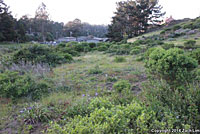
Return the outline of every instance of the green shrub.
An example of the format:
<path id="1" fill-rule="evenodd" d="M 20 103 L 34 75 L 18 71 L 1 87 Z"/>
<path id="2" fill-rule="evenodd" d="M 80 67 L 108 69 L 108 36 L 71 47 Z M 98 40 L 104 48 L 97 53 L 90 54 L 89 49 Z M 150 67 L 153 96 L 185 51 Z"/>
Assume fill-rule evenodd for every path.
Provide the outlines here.
<path id="1" fill-rule="evenodd" d="M 148 104 L 149 108 L 150 108 L 155 112 L 157 113 L 157 119 L 160 120 L 166 120 L 162 118 L 165 116 L 164 113 L 168 113 L 168 117 L 170 115 L 173 117 L 172 120 L 167 119 L 166 121 L 169 121 L 171 125 L 169 125 L 173 128 L 177 128 L 184 129 L 187 127 L 187 129 L 192 128 L 197 128 L 200 126 L 196 125 L 200 123 L 200 119 L 195 117 L 197 117 L 200 115 L 199 100 L 200 94 L 200 90 L 198 90 L 198 84 L 196 85 L 192 85 L 181 87 L 170 88 L 170 86 L 164 82 L 162 81 L 151 81 L 151 83 L 148 83 L 145 87 L 145 92 L 143 92 L 142 96 L 146 96 L 145 104 Z"/>
<path id="2" fill-rule="evenodd" d="M 126 58 L 121 56 L 117 56 L 116 58 L 115 56 L 114 62 L 120 63 L 125 62 L 126 62 Z"/>
<path id="3" fill-rule="evenodd" d="M 196 78 L 195 79 L 199 81 L 200 81 L 200 69 L 196 69 L 198 70 L 195 70 L 195 76 Z"/>
<path id="4" fill-rule="evenodd" d="M 41 98 L 41 97 L 49 92 L 49 88 L 48 84 L 44 82 L 40 82 L 36 83 L 31 77 L 25 74 L 23 75 L 21 75 L 17 72 L 5 71 L 7 72 L 1 73 L 0 74 L 0 91 L 1 97 L 11 98 L 11 99 L 15 100 L 22 97 L 29 97 L 35 100 Z"/>
<path id="5" fill-rule="evenodd" d="M 148 60 L 145 65 L 147 69 L 150 73 L 155 75 L 161 78 L 166 80 L 169 84 L 174 85 L 181 85 L 187 81 L 188 82 L 192 79 L 191 72 L 193 70 L 197 67 L 198 64 L 196 60 L 191 57 L 188 57 L 186 54 L 185 55 L 183 50 L 176 48 L 166 50 L 159 48 L 161 49 L 155 49 L 150 55 Z"/>
<path id="6" fill-rule="evenodd" d="M 97 133 L 135 133 L 142 134 L 150 132 L 153 129 L 160 129 L 166 127 L 166 124 L 170 124 L 170 120 L 165 123 L 164 121 L 159 121 L 156 119 L 156 115 L 153 111 L 145 109 L 143 106 L 133 101 L 130 105 L 124 106 L 119 105 L 115 106 L 113 104 L 112 108 L 108 109 L 103 107 L 99 109 L 95 109 L 90 115 L 82 117 L 81 116 L 77 116 L 70 121 L 69 123 L 64 126 L 63 127 L 56 123 L 51 123 L 51 125 L 47 132 L 49 134 L 59 133 L 60 134 L 69 133 L 73 134 L 80 133 L 90 134 Z"/>
<path id="7" fill-rule="evenodd" d="M 79 44 L 75 44 L 73 47 L 75 51 L 80 52 L 84 52 L 84 47 L 89 45 L 86 43 L 77 43 Z"/>
<path id="8" fill-rule="evenodd" d="M 43 123 L 47 122 L 46 123 L 52 120 L 53 119 L 55 119 L 58 113 L 57 114 L 57 109 L 53 109 L 44 105 L 43 105 L 36 103 L 35 104 L 23 109 L 24 110 L 20 111 L 20 117 L 24 119 L 22 120 L 27 124 L 34 124 L 41 123 L 41 122 Z"/>
<path id="9" fill-rule="evenodd" d="M 96 43 L 88 43 L 89 47 L 92 48 L 96 47 Z"/>
<path id="10" fill-rule="evenodd" d="M 117 53 L 117 52 L 120 48 L 120 46 L 118 45 L 112 45 L 108 50 L 109 53 Z"/>
<path id="11" fill-rule="evenodd" d="M 161 34 L 165 34 L 167 32 L 164 30 L 159 33 Z"/>
<path id="12" fill-rule="evenodd" d="M 96 66 L 94 66 L 96 67 L 91 69 L 87 72 L 90 74 L 101 74 L 102 72 L 102 71 L 98 65 Z"/>
<path id="13" fill-rule="evenodd" d="M 13 57 L 13 61 L 16 63 L 18 63 L 22 61 L 27 62 L 32 62 L 33 64 L 42 63 L 46 63 L 50 65 L 54 66 L 58 64 L 66 63 L 72 61 L 73 59 L 70 54 L 55 51 L 55 50 L 47 46 L 38 45 L 35 45 L 31 46 L 25 47 L 21 49 L 14 53 Z"/>
<path id="14" fill-rule="evenodd" d="M 184 47 L 187 49 L 194 48 L 194 47 L 196 43 L 196 41 L 194 40 L 189 40 L 184 43 Z"/>
<path id="15" fill-rule="evenodd" d="M 139 61 L 143 61 L 144 60 L 144 56 L 142 55 L 143 56 L 139 56 L 134 60 Z"/>
<path id="16" fill-rule="evenodd" d="M 143 40 L 137 40 L 132 44 L 135 46 L 137 46 L 145 44 L 145 41 Z"/>
<path id="17" fill-rule="evenodd" d="M 92 100 L 91 101 L 88 107 L 91 111 L 94 111 L 96 109 L 106 108 L 107 109 L 111 109 L 113 106 L 112 102 L 107 98 L 97 97 L 99 98 L 96 98 Z"/>
<path id="18" fill-rule="evenodd" d="M 67 47 L 63 48 L 62 48 L 57 51 L 59 51 L 63 53 L 67 53 L 73 56 L 79 56 L 80 54 L 76 51 L 71 48 Z"/>
<path id="19" fill-rule="evenodd" d="M 105 46 L 100 46 L 96 49 L 99 51 L 106 51 L 108 48 Z"/>
<path id="20" fill-rule="evenodd" d="M 180 25 L 176 25 L 173 27 L 173 31 L 175 31 L 181 29 L 181 26 Z"/>
<path id="21" fill-rule="evenodd" d="M 171 31 L 173 29 L 169 28 L 167 28 L 163 30 L 167 31 Z"/>
<path id="22" fill-rule="evenodd" d="M 190 55 L 192 57 L 197 60 L 200 65 L 200 48 L 197 49 L 193 51 L 192 52 Z"/>
<path id="23" fill-rule="evenodd" d="M 65 43 L 61 43 L 57 45 L 58 48 L 62 48 L 66 47 L 66 44 Z"/>
<path id="24" fill-rule="evenodd" d="M 151 47 L 153 48 L 149 48 L 144 54 L 144 58 L 147 59 L 149 59 L 150 54 L 155 50 L 160 49 L 156 47 Z"/>
<path id="25" fill-rule="evenodd" d="M 113 85 L 113 89 L 120 93 L 124 90 L 130 90 L 131 89 L 131 85 L 128 81 L 124 80 L 121 80 L 117 82 Z"/>
<path id="26" fill-rule="evenodd" d="M 132 49 L 130 53 L 130 54 L 135 55 L 136 55 L 142 52 L 142 48 L 138 46 L 133 48 Z"/>
<path id="27" fill-rule="evenodd" d="M 145 44 L 149 46 L 150 47 L 151 47 L 164 44 L 163 42 L 159 40 L 147 39 L 146 41 L 145 39 Z"/>
<path id="28" fill-rule="evenodd" d="M 126 54 L 126 55 L 130 53 L 130 47 L 132 47 L 128 44 L 121 44 L 118 51 L 117 50 L 117 54 L 124 55 L 122 54 Z"/>
<path id="29" fill-rule="evenodd" d="M 88 106 L 89 106 L 89 103 L 87 98 L 81 98 L 72 105 L 68 107 L 65 111 L 65 115 L 63 115 L 63 119 L 64 117 L 66 118 L 70 118 L 68 117 L 73 118 L 74 118 L 74 117 L 79 115 L 80 116 L 85 116 L 91 113 L 91 111 Z"/>
<path id="30" fill-rule="evenodd" d="M 193 23 L 188 23 L 190 24 L 186 24 L 182 27 L 185 29 L 195 29 L 195 27 Z"/>
<path id="31" fill-rule="evenodd" d="M 117 80 L 117 78 L 115 77 L 108 77 L 107 80 L 109 82 L 116 82 Z"/>
<path id="32" fill-rule="evenodd" d="M 163 45 L 161 46 L 166 50 L 171 49 L 169 48 L 174 48 L 175 46 L 175 45 L 171 43 L 171 44 L 166 43 Z"/>

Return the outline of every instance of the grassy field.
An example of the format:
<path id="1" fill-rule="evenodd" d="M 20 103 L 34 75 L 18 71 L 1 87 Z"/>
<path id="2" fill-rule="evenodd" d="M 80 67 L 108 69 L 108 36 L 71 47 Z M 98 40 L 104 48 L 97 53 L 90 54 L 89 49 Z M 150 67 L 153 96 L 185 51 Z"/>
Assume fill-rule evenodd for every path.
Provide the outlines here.
<path id="1" fill-rule="evenodd" d="M 27 127 L 27 125 L 23 125 L 23 121 L 19 118 L 22 110 L 27 107 L 34 105 L 36 103 L 41 104 L 46 106 L 51 104 L 58 105 L 62 103 L 68 102 L 74 104 L 78 100 L 84 95 L 93 97 L 97 96 L 102 96 L 108 92 L 112 91 L 112 87 L 115 82 L 121 79 L 127 80 L 131 83 L 132 87 L 132 94 L 137 95 L 142 89 L 142 83 L 145 82 L 146 78 L 144 66 L 144 63 L 140 62 L 134 60 L 134 56 L 123 56 L 127 61 L 120 63 L 116 63 L 113 59 L 117 56 L 113 56 L 106 54 L 101 53 L 103 52 L 92 52 L 75 58 L 73 63 L 69 64 L 64 64 L 53 69 L 51 72 L 44 74 L 43 79 L 50 79 L 53 81 L 53 85 L 57 87 L 66 87 L 70 90 L 66 93 L 54 93 L 49 96 L 44 98 L 39 102 L 31 102 L 24 100 L 19 101 L 19 103 L 15 104 L 9 103 L 9 100 L 1 100 L 1 104 L 0 115 L 1 118 L 0 123 L 0 133 L 15 133 L 24 131 L 29 128 L 24 128 L 22 127 Z M 42 129 L 44 129 L 45 125 L 39 126 L 42 124 L 35 124 L 33 129 L 30 128 L 35 133 Z M 93 73 L 91 70 L 99 71 L 99 73 Z M 30 75 L 35 75 L 34 73 Z"/>
<path id="2" fill-rule="evenodd" d="M 144 134 L 153 132 L 150 130 L 172 129 L 181 129 L 188 130 L 194 129 L 200 132 L 199 123 L 200 125 L 200 87 L 200 48 L 199 50 L 200 43 L 199 30 L 194 34 L 188 34 L 174 35 L 176 26 L 172 26 L 170 30 L 163 29 L 134 38 L 130 39 L 127 43 L 117 43 L 113 42 L 93 44 L 94 43 L 78 43 L 76 42 L 62 43 L 56 46 L 52 46 L 32 44 L 0 44 L 0 133 L 5 134 L 39 134 L 43 133 L 52 134 L 64 134 L 68 133 L 73 134 L 108 134 L 113 133 Z M 182 29 L 191 22 L 181 23 Z M 193 25 L 200 23 L 196 20 Z M 145 35 L 145 39 L 139 39 Z M 194 28 L 190 26 L 190 31 Z M 160 34 L 161 30 L 164 34 Z"/>

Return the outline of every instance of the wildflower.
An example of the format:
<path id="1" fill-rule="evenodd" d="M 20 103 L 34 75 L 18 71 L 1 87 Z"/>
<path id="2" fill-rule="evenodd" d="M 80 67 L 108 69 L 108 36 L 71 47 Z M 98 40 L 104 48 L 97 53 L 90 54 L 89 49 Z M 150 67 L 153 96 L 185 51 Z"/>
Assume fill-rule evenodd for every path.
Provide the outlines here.
<path id="1" fill-rule="evenodd" d="M 24 113 L 23 109 L 22 111 L 21 109 L 20 113 Z"/>
<path id="2" fill-rule="evenodd" d="M 95 96 L 98 96 L 98 93 L 96 91 Z"/>
<path id="3" fill-rule="evenodd" d="M 26 108 L 29 110 L 30 110 L 33 108 L 31 107 Z"/>
<path id="4" fill-rule="evenodd" d="M 84 97 L 86 95 L 84 94 L 81 96 Z"/>

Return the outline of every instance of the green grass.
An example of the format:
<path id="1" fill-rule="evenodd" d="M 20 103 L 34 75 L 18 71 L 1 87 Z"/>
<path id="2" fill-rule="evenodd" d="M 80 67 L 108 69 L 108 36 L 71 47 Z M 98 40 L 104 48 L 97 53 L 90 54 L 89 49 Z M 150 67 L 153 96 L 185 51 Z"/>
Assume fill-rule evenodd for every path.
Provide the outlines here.
<path id="1" fill-rule="evenodd" d="M 63 106 L 67 103 L 73 105 L 82 98 L 83 94 L 87 96 L 95 96 L 96 93 L 98 93 L 98 96 L 103 96 L 112 89 L 112 85 L 118 80 L 128 80 L 132 85 L 136 85 L 140 89 L 142 84 L 147 79 L 143 76 L 145 75 L 144 64 L 141 62 L 136 62 L 132 56 L 123 56 L 127 62 L 117 63 L 114 60 L 116 56 L 110 56 L 109 54 L 105 54 L 101 52 L 92 52 L 75 58 L 74 57 L 74 62 L 69 64 L 64 64 L 55 68 L 53 68 L 52 72 L 45 74 L 45 77 L 38 79 L 50 79 L 54 83 L 50 83 L 55 87 L 65 87 L 63 86 L 69 87 L 69 91 L 63 92 L 52 93 L 47 97 L 41 99 L 38 103 L 46 107 L 50 106 L 60 109 L 60 112 L 65 110 Z M 14 118 L 15 118 L 21 115 L 20 112 L 23 108 L 26 108 L 30 106 L 35 105 L 35 102 L 31 102 L 28 100 L 22 100 L 15 104 L 1 104 L 0 117 L 0 132 L 8 131 L 5 127 L 9 127 L 13 126 L 7 124 L 14 123 Z M 96 74 L 90 74 L 88 71 L 98 65 L 102 73 Z M 11 129 L 18 129 L 22 132 L 25 131 L 28 126 L 24 125 L 22 120 L 22 124 L 19 124 Z M 7 120 L 4 119 L 9 117 L 9 119 Z M 18 116 L 12 116 L 16 114 Z M 34 75 L 33 73 L 29 75 Z M 40 130 L 41 128 L 37 128 Z"/>
<path id="2" fill-rule="evenodd" d="M 127 60 L 123 62 L 115 62 L 116 55 L 105 54 L 105 53 L 95 51 L 85 54 L 81 53 L 81 57 L 73 57 L 75 62 L 71 63 L 63 64 L 54 68 L 50 72 L 46 72 L 43 77 L 36 77 L 35 80 L 38 81 L 45 79 L 50 81 L 53 88 L 60 88 L 67 87 L 67 90 L 63 89 L 63 92 L 54 92 L 38 101 L 35 102 L 28 99 L 20 99 L 17 103 L 13 103 L 7 100 L 0 101 L 0 133 L 8 133 L 11 131 L 21 133 L 40 133 L 41 130 L 45 130 L 49 124 L 47 123 L 26 124 L 22 117 L 23 114 L 20 113 L 23 109 L 32 106 L 39 105 L 43 106 L 49 115 L 56 116 L 50 121 L 58 121 L 63 120 L 63 116 L 68 109 L 68 107 L 72 107 L 78 104 L 84 100 L 84 98 L 90 99 L 96 96 L 101 96 L 105 97 L 111 95 L 112 89 L 114 83 L 120 80 L 127 80 L 131 84 L 132 92 L 132 96 L 138 95 L 144 88 L 145 83 L 148 83 L 148 79 L 145 72 L 144 62 L 137 61 L 138 56 L 142 56 L 143 55 L 123 55 L 122 57 Z M 177 46 L 183 45 L 187 40 L 195 39 L 196 35 L 190 35 L 188 39 L 184 39 L 183 37 L 176 38 L 176 41 L 163 41 L 166 43 L 173 43 Z M 18 48 L 31 44 L 0 44 L 0 49 Z M 158 31 L 150 33 L 145 34 L 141 36 L 128 40 L 128 42 L 133 42 L 142 36 L 149 37 L 160 34 L 162 30 L 158 30 Z M 89 71 L 96 69 L 97 66 L 100 73 L 92 73 Z M 200 39 L 198 39 L 196 44 L 200 47 Z M 3 52 L 8 55 L 11 53 Z M 140 96 L 142 101 L 143 97 L 144 96 Z M 182 23 L 183 26 L 186 23 Z M 34 74 L 29 74 L 34 76 Z"/>
<path id="3" fill-rule="evenodd" d="M 147 33 L 137 37 L 132 38 L 127 40 L 128 43 L 132 43 L 139 39 L 143 37 L 150 37 L 154 35 L 159 35 L 162 30 L 158 30 L 158 31 Z"/>

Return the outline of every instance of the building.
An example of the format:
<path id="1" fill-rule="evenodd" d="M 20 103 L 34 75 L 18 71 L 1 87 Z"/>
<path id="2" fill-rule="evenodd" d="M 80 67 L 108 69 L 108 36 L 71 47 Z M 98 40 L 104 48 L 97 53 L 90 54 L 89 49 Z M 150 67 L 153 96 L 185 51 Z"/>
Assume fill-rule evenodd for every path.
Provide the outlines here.
<path id="1" fill-rule="evenodd" d="M 76 41 L 78 40 L 74 37 L 61 37 L 63 38 L 59 38 L 57 42 L 69 42 Z"/>
<path id="2" fill-rule="evenodd" d="M 168 16 L 165 20 L 165 24 L 168 24 L 175 20 L 171 15 L 168 19 Z"/>
<path id="3" fill-rule="evenodd" d="M 74 41 L 78 42 L 82 42 L 95 43 L 104 42 L 108 40 L 108 38 L 99 38 L 91 36 L 78 36 L 80 37 L 75 38 L 77 37 L 67 37 L 59 38 L 57 42 L 60 42 L 58 43 L 63 42 L 70 42 Z"/>

